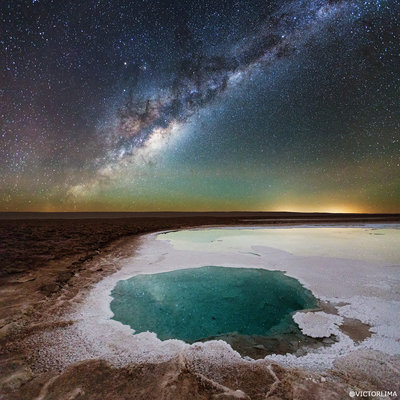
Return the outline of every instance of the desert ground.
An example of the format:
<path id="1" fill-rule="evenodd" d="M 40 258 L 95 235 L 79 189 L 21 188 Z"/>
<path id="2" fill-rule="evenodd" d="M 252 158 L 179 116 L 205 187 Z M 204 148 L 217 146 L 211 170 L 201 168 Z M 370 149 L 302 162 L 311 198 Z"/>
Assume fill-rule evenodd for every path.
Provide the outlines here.
<path id="1" fill-rule="evenodd" d="M 0 347 L 0 399 L 42 400 L 107 399 L 347 399 L 351 390 L 369 391 L 386 389 L 400 393 L 400 358 L 396 355 L 389 355 L 376 350 L 359 351 L 357 357 L 346 355 L 328 370 L 320 371 L 282 364 L 277 360 L 260 359 L 253 361 L 243 358 L 232 363 L 222 357 L 224 346 L 221 341 L 213 357 L 206 359 L 179 353 L 170 358 L 125 362 L 119 365 L 100 355 L 69 363 L 63 357 L 58 361 L 50 351 L 45 339 L 52 340 L 54 332 L 63 332 L 75 327 L 79 321 L 65 318 L 84 302 L 94 285 L 122 268 L 126 259 L 136 255 L 145 234 L 161 231 L 210 226 L 286 226 L 375 223 L 400 223 L 400 215 L 349 215 L 270 213 L 207 213 L 95 214 L 5 214 L 0 219 Z M 77 334 L 67 342 L 55 343 L 60 354 L 69 351 L 75 340 L 77 349 L 82 342 Z M 347 326 L 353 337 L 368 337 L 360 326 Z M 93 344 L 101 348 L 101 342 Z"/>

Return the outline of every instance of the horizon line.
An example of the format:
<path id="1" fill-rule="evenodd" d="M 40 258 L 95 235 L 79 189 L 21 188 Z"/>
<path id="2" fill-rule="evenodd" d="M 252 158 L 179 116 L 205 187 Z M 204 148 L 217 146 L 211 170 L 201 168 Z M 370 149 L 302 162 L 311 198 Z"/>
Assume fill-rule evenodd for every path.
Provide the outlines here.
<path id="1" fill-rule="evenodd" d="M 4 214 L 9 213 L 20 213 L 43 214 L 70 214 L 74 213 L 76 214 L 91 213 L 95 214 L 106 213 L 138 213 L 142 214 L 149 213 L 178 213 L 176 214 L 191 213 L 203 214 L 210 213 L 234 213 L 273 214 L 281 213 L 294 214 L 325 214 L 340 215 L 344 214 L 363 215 L 400 215 L 400 211 L 396 212 L 343 212 L 321 211 L 291 211 L 287 210 L 267 211 L 252 211 L 236 210 L 220 211 L 216 210 L 204 211 L 168 211 L 166 210 L 150 211 L 91 211 L 88 210 L 82 211 L 20 211 L 0 210 L 0 213 Z"/>

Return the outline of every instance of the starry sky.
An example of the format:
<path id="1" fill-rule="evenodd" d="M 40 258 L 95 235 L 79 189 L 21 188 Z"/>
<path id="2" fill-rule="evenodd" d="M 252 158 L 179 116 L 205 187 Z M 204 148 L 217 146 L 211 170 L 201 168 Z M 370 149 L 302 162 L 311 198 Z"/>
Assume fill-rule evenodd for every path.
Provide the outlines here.
<path id="1" fill-rule="evenodd" d="M 350 1 L 336 0 L 20 0 L 1 0 L 0 5 L 0 211 L 186 211 L 227 210 L 362 212 L 400 212 L 400 4 L 398 0 Z"/>

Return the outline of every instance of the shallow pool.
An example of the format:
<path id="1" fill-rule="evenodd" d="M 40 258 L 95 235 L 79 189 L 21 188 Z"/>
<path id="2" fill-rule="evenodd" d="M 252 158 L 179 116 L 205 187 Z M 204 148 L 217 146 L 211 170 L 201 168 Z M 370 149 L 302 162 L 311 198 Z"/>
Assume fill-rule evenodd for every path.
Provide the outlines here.
<path id="1" fill-rule="evenodd" d="M 290 316 L 294 311 L 317 307 L 317 301 L 309 290 L 305 289 L 296 279 L 286 276 L 283 272 L 258 269 L 234 268 L 215 266 L 203 266 L 205 267 L 179 270 L 169 272 L 135 276 L 129 279 L 119 281 L 112 291 L 111 309 L 114 314 L 114 319 L 132 327 L 136 333 L 148 331 L 155 332 L 161 340 L 178 339 L 191 343 L 213 337 L 224 336 L 231 334 L 269 336 L 297 331 L 297 327 Z"/>

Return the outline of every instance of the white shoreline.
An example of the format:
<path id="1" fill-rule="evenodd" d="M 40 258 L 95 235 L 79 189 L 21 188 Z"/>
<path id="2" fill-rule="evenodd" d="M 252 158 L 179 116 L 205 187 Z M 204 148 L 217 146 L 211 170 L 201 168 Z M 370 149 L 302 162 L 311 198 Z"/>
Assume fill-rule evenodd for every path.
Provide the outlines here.
<path id="1" fill-rule="evenodd" d="M 383 254 L 381 262 L 327 256 L 298 254 L 273 247 L 252 245 L 256 236 L 248 244 L 244 237 L 229 238 L 230 234 L 222 235 L 222 242 L 182 243 L 170 236 L 189 235 L 193 232 L 212 231 L 222 231 L 257 230 L 256 235 L 266 234 L 283 230 L 293 235 L 293 241 L 300 240 L 294 248 L 309 245 L 307 234 L 298 230 L 311 229 L 357 229 L 366 231 L 389 230 L 385 234 L 400 237 L 399 224 L 364 224 L 360 226 L 338 224 L 322 226 L 274 226 L 262 228 L 258 227 L 195 228 L 190 230 L 166 231 L 146 235 L 141 238 L 139 247 L 134 256 L 123 260 L 120 270 L 97 283 L 90 291 L 84 301 L 73 314 L 66 317 L 76 322 L 69 327 L 44 333 L 37 340 L 46 345 L 41 362 L 50 364 L 55 361 L 61 367 L 86 359 L 102 358 L 117 366 L 132 362 L 159 362 L 171 359 L 182 353 L 187 357 L 220 364 L 243 362 L 239 354 L 223 341 L 212 341 L 190 345 L 178 340 L 160 341 L 154 333 L 145 332 L 135 335 L 131 328 L 111 319 L 113 315 L 110 307 L 111 291 L 119 280 L 126 279 L 137 274 L 146 274 L 211 265 L 234 267 L 260 268 L 283 271 L 289 276 L 296 278 L 318 298 L 336 304 L 346 303 L 336 307 L 340 317 L 330 318 L 332 324 L 338 324 L 338 318 L 343 317 L 354 318 L 371 325 L 372 336 L 359 344 L 355 344 L 351 339 L 339 330 L 334 330 L 340 341 L 330 346 L 316 349 L 299 358 L 291 354 L 267 356 L 267 359 L 288 366 L 301 367 L 321 371 L 331 368 L 335 360 L 355 350 L 372 349 L 393 355 L 400 353 L 400 256 Z M 380 237 L 374 241 L 360 233 L 363 239 L 368 243 L 383 243 Z M 346 251 L 347 247 L 338 239 L 344 249 L 330 248 L 328 253 Z M 312 333 L 308 318 L 307 332 Z M 221 251 L 223 246 L 234 249 Z M 376 252 L 377 248 L 364 250 Z M 398 263 L 386 263 L 389 259 Z M 326 329 L 335 329 L 327 324 Z"/>

